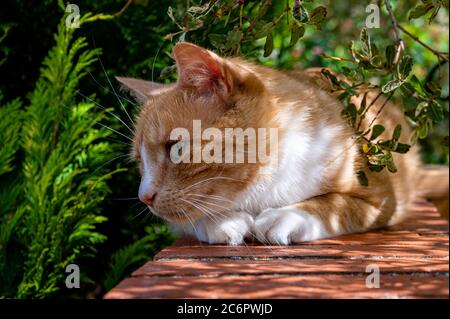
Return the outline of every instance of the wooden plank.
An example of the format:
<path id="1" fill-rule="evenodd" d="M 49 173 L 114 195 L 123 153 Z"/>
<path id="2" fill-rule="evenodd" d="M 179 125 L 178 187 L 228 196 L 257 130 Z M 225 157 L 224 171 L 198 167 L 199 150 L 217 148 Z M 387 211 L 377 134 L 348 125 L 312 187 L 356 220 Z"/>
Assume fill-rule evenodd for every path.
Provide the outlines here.
<path id="1" fill-rule="evenodd" d="M 229 276 L 214 278 L 185 277 L 177 278 L 145 277 L 133 277 L 125 280 L 114 289 L 106 294 L 105 298 L 109 299 L 142 298 L 448 298 L 448 277 L 427 275 L 380 275 L 380 288 L 367 288 L 366 283 L 366 276 L 356 275 L 312 275 L 310 276 Z"/>
<path id="2" fill-rule="evenodd" d="M 243 246 L 210 245 L 186 238 L 179 240 L 156 255 L 154 260 L 175 259 L 199 259 L 232 258 L 236 259 L 247 258 L 258 258 L 262 259 L 275 258 L 338 258 L 344 259 L 353 258 L 367 259 L 386 258 L 438 258 L 448 256 L 448 223 L 440 217 L 433 206 L 428 203 L 422 203 L 420 207 L 415 207 L 412 211 L 409 219 L 400 225 L 379 230 L 358 234 L 345 235 L 330 239 L 320 240 L 285 247 L 281 246 L 266 246 L 256 243 L 249 243 Z"/>
<path id="3" fill-rule="evenodd" d="M 389 245 L 373 245 L 369 246 L 361 245 L 302 245 L 282 247 L 262 246 L 232 247 L 213 245 L 207 248 L 203 245 L 179 247 L 174 248 L 170 247 L 162 251 L 155 256 L 155 260 L 178 259 L 241 259 L 245 258 L 250 259 L 278 259 L 282 258 L 289 259 L 321 258 L 326 259 L 377 259 L 388 258 L 392 259 L 405 258 L 434 258 L 447 257 L 449 248 L 448 245 L 423 245 L 405 248 L 405 247 L 393 244 Z"/>
<path id="4" fill-rule="evenodd" d="M 167 277 L 171 276 L 194 277 L 215 277 L 227 275 L 251 275 L 280 274 L 289 275 L 327 273 L 365 274 L 367 265 L 374 265 L 378 266 L 381 273 L 409 273 L 428 272 L 428 273 L 437 272 L 444 273 L 449 271 L 449 262 L 448 258 L 437 258 L 435 259 L 412 259 L 390 260 L 375 260 L 377 261 L 359 259 L 351 260 L 327 260 L 317 259 L 264 261 L 266 260 L 210 260 L 206 261 L 198 260 L 188 260 L 152 261 L 148 262 L 132 274 L 133 277 Z"/>
<path id="5" fill-rule="evenodd" d="M 308 245 L 383 245 L 391 243 L 394 243 L 399 246 L 414 246 L 426 243 L 429 244 L 448 244 L 448 231 L 441 231 L 437 230 L 433 231 L 416 232 L 406 231 L 386 231 L 380 230 L 369 232 L 356 234 L 344 235 L 334 238 L 311 241 L 298 244 L 299 246 Z M 172 245 L 173 247 L 192 246 L 200 246 L 209 247 L 212 245 L 200 242 L 194 239 L 185 237 L 175 241 Z M 246 242 L 247 246 L 258 246 L 258 243 L 252 243 Z"/>
<path id="6" fill-rule="evenodd" d="M 409 219 L 399 225 L 365 233 L 348 235 L 289 246 L 265 246 L 258 243 L 248 243 L 242 246 L 210 245 L 186 238 L 182 238 L 156 255 L 153 261 L 148 262 L 106 295 L 105 298 L 449 298 L 449 277 L 448 223 L 438 215 L 435 207 L 428 202 L 418 201 L 417 206 L 412 209 Z M 379 266 L 381 288 L 371 289 L 366 286 L 367 273 L 365 268 L 369 265 Z"/>

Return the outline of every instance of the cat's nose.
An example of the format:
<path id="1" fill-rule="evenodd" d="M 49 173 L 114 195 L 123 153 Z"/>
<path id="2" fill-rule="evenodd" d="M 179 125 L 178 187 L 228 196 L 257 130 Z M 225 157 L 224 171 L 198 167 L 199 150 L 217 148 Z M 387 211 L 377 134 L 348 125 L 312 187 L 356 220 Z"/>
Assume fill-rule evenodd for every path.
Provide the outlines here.
<path id="1" fill-rule="evenodd" d="M 139 195 L 139 197 L 140 201 L 149 206 L 151 206 L 153 203 L 156 196 L 156 192 L 152 192 L 154 193 L 146 193 L 142 195 Z"/>

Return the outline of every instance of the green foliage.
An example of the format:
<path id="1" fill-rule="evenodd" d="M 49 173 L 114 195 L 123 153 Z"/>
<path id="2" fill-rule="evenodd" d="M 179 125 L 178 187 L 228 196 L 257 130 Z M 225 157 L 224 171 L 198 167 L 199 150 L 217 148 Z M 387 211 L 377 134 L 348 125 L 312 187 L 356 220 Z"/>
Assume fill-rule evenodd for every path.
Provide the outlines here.
<path id="1" fill-rule="evenodd" d="M 16 99 L 0 108 L 0 117 L 2 120 L 0 123 L 0 140 L 2 141 L 3 145 L 0 151 L 0 176 L 13 170 L 13 161 L 15 153 L 19 150 L 20 142 L 18 138 L 23 118 L 23 115 L 21 111 L 21 103 L 19 99 Z M 0 103 L 1 101 L 1 95 L 0 97 Z"/>
<path id="2" fill-rule="evenodd" d="M 114 109 L 101 106 L 111 105 L 123 111 L 121 104 L 129 105 L 125 100 L 111 104 L 109 90 L 97 85 L 111 70 L 99 75 L 94 87 L 85 84 L 96 68 L 100 49 L 89 49 L 86 37 L 74 36 L 75 29 L 65 28 L 65 16 L 59 24 L 53 46 L 48 53 L 40 70 L 40 76 L 33 91 L 25 96 L 34 66 L 30 61 L 40 57 L 37 53 L 28 59 L 28 68 L 21 75 L 19 85 L 15 79 L 16 73 L 12 73 L 8 81 L 1 81 L 0 87 L 10 99 L 20 87 L 22 99 L 15 99 L 0 107 L 0 205 L 0 297 L 41 298 L 52 296 L 64 296 L 83 297 L 98 286 L 97 292 L 104 293 L 106 284 L 110 288 L 132 270 L 168 243 L 171 237 L 166 228 L 153 226 L 144 231 L 144 224 L 123 220 L 127 215 L 126 210 L 134 207 L 116 202 L 113 206 L 107 196 L 114 192 L 115 197 L 131 196 L 122 191 L 133 191 L 137 177 L 133 166 L 117 163 L 129 152 L 120 138 L 128 135 Z M 154 15 L 144 17 L 146 5 L 139 5 L 131 10 L 131 18 L 126 11 L 123 19 L 111 20 L 112 15 L 103 14 L 93 15 L 89 13 L 80 18 L 81 28 L 76 31 L 82 34 L 93 25 L 115 22 L 123 31 L 119 33 L 140 42 L 130 49 L 125 70 L 144 70 L 144 64 L 150 71 L 155 65 L 153 57 L 147 55 L 142 63 L 136 63 L 142 56 L 142 47 L 153 48 L 153 44 L 134 36 L 138 29 L 128 25 L 154 23 Z M 8 73 L 8 68 L 13 67 L 14 59 L 21 54 L 18 45 L 23 37 L 17 37 L 17 42 L 10 42 L 22 25 L 9 22 L 2 25 L 3 34 L 0 41 L 6 40 L 6 45 L 0 50 L 3 72 Z M 31 19 L 35 24 L 45 20 L 45 25 L 34 28 L 39 37 L 54 32 L 46 26 L 51 24 L 56 2 L 49 1 L 42 4 L 47 8 L 38 19 Z M 81 289 L 67 290 L 64 285 L 66 276 L 65 267 L 71 263 L 79 265 L 82 274 Z M 112 259 L 111 267 L 116 267 L 104 279 L 107 259 Z M 78 90 L 87 88 L 99 95 L 84 95 Z M 117 59 L 112 53 L 108 53 L 106 61 Z M 91 1 L 92 8 L 101 5 L 101 1 Z M 126 72 L 116 70 L 111 74 L 122 74 Z M 121 252 L 110 258 L 115 249 Z M 111 231 L 111 225 L 120 224 Z M 77 101 L 83 96 L 86 101 Z M 59 1 L 60 10 L 64 5 Z M 0 13 L 0 21 L 5 19 Z M 106 6 L 110 1 L 103 1 Z M 158 32 L 151 35 L 157 37 Z"/>
<path id="3" fill-rule="evenodd" d="M 332 92 L 337 92 L 345 107 L 343 115 L 357 132 L 356 137 L 363 147 L 363 151 L 370 169 L 380 171 L 386 167 L 392 172 L 397 171 L 391 152 L 406 153 L 417 139 L 425 139 L 434 126 L 448 116 L 448 104 L 441 101 L 442 88 L 449 85 L 442 80 L 432 81 L 414 72 L 415 59 L 404 37 L 420 45 L 421 53 L 431 52 L 436 63 L 448 62 L 448 52 L 440 52 L 426 45 L 397 21 L 404 23 L 405 15 L 396 17 L 397 11 L 393 10 L 389 1 L 380 2 L 380 12 L 385 15 L 384 25 L 393 25 L 395 37 L 391 39 L 378 35 L 374 37 L 371 30 L 362 27 L 357 40 L 349 39 L 348 45 L 350 57 L 322 54 L 322 58 L 331 59 L 334 63 L 327 65 L 335 71 L 347 77 L 351 83 L 339 80 L 334 74 L 324 69 L 323 73 L 332 83 Z M 329 11 L 335 13 L 332 2 L 326 1 L 327 6 L 317 5 L 318 1 L 248 1 L 217 1 L 201 2 L 201 14 L 187 5 L 192 2 L 179 2 L 175 10 L 170 7 L 169 14 L 179 31 L 168 34 L 168 40 L 178 35 L 181 40 L 188 39 L 226 55 L 241 54 L 253 57 L 260 47 L 263 55 L 259 62 L 265 62 L 279 46 L 279 52 L 294 46 L 301 37 L 306 44 L 309 40 L 304 36 L 306 27 L 315 26 L 314 37 L 323 33 L 326 39 L 331 34 L 323 31 L 329 22 L 327 18 Z M 364 132 L 359 131 L 362 122 L 374 101 L 367 105 L 365 97 L 361 106 L 356 106 L 349 101 L 353 97 L 368 89 L 379 89 L 380 93 L 377 100 L 384 95 L 382 110 L 390 99 L 404 102 L 407 119 L 413 128 L 413 134 L 410 138 L 410 145 L 399 143 L 397 137 L 383 142 L 375 140 L 385 129 L 380 125 L 372 126 Z M 448 10 L 448 3 L 439 0 L 431 1 L 426 0 L 410 10 L 409 19 L 415 19 L 432 12 L 428 18 L 428 23 L 432 23 L 443 6 Z M 290 42 L 285 44 L 286 30 L 290 30 Z M 260 39 L 266 37 L 262 49 Z M 306 61 L 307 66 L 314 61 Z M 364 21 L 365 17 L 361 15 L 360 19 Z"/>
<path id="4" fill-rule="evenodd" d="M 95 212 L 109 190 L 106 181 L 115 171 L 93 170 L 112 155 L 114 148 L 103 140 L 111 134 L 108 130 L 95 128 L 97 122 L 106 118 L 105 112 L 94 112 L 94 103 L 75 103 L 74 95 L 79 82 L 94 59 L 99 50 L 85 50 L 86 43 L 84 38 L 72 39 L 73 31 L 66 28 L 62 20 L 55 38 L 55 45 L 44 62 L 36 88 L 30 95 L 30 104 L 21 112 L 18 99 L 1 108 L 0 128 L 5 128 L 1 133 L 6 143 L 2 146 L 0 160 L 1 171 L 8 183 L 1 183 L 2 202 L 11 202 L 2 206 L 1 217 L 1 261 L 0 265 L 1 295 L 8 297 L 16 296 L 20 298 L 35 297 L 41 298 L 54 294 L 64 284 L 65 266 L 95 252 L 95 245 L 105 240 L 105 236 L 95 231 L 95 225 L 107 219 Z M 82 24 L 92 17 L 87 15 L 80 20 Z M 20 159 L 13 156 L 19 151 L 23 154 Z"/>
<path id="5" fill-rule="evenodd" d="M 439 12 L 441 8 L 441 7 L 445 7 L 448 11 L 449 6 L 449 2 L 446 0 L 422 0 L 421 3 L 417 4 L 409 13 L 408 17 L 410 20 L 419 18 L 425 16 L 429 13 L 428 21 L 430 24 Z"/>
<path id="6" fill-rule="evenodd" d="M 172 241 L 172 236 L 166 226 L 154 226 L 145 228 L 147 234 L 140 239 L 120 249 L 112 254 L 105 277 L 103 285 L 106 291 L 109 290 L 119 283 L 122 278 L 129 274 L 133 266 L 146 261 L 158 251 Z"/>
<path id="7" fill-rule="evenodd" d="M 181 1 L 176 2 L 176 7 L 168 9 L 168 15 L 179 30 L 168 34 L 166 38 L 172 40 L 176 37 L 189 40 L 215 50 L 222 55 L 249 54 L 255 51 L 255 43 L 265 39 L 263 47 L 264 57 L 268 57 L 272 52 L 274 45 L 273 33 L 282 28 L 290 30 L 290 46 L 295 45 L 299 39 L 303 37 L 307 27 L 320 28 L 320 24 L 324 21 L 327 15 L 327 9 L 322 6 L 313 6 L 309 3 L 302 3 L 296 0 L 291 8 L 288 1 L 280 1 L 272 3 L 272 1 L 255 1 L 251 2 L 227 0 L 216 0 L 202 3 L 198 6 L 194 5 L 190 6 L 190 1 L 185 2 Z"/>

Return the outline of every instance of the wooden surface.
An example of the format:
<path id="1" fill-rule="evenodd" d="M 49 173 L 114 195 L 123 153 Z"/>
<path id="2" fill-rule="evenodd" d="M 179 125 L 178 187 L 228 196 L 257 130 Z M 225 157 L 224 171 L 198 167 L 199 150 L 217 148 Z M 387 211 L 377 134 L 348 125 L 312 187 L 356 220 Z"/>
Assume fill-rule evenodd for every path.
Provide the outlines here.
<path id="1" fill-rule="evenodd" d="M 264 246 L 253 243 L 242 246 L 231 247 L 222 245 L 210 245 L 187 239 L 179 240 L 156 255 L 154 260 L 147 263 L 105 295 L 105 298 L 449 298 L 449 267 L 448 222 L 441 218 L 432 204 L 423 201 L 416 204 L 409 219 L 395 227 L 361 234 L 346 235 L 337 238 L 304 243 L 297 245 L 284 247 L 274 246 Z M 369 274 L 366 270 L 367 265 L 376 266 L 380 269 L 380 288 L 370 288 L 366 287 L 366 279 Z"/>

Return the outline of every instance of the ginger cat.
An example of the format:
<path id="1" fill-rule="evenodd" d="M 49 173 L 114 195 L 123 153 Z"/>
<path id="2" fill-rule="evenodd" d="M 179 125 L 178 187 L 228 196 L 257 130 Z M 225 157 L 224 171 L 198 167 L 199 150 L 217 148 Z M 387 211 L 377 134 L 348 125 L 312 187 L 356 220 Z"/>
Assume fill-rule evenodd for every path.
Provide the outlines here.
<path id="1" fill-rule="evenodd" d="M 314 71 L 280 71 L 250 63 L 238 58 L 222 58 L 210 51 L 189 43 L 178 43 L 173 50 L 179 77 L 177 83 L 167 85 L 129 78 L 117 78 L 142 104 L 136 125 L 132 155 L 140 162 L 142 178 L 139 190 L 139 197 L 153 213 L 165 219 L 177 229 L 196 236 L 199 240 L 212 243 L 242 244 L 246 238 L 253 238 L 265 243 L 284 245 L 373 229 L 396 223 L 404 217 L 414 196 L 419 162 L 415 146 L 406 155 L 393 155 L 399 172 L 393 174 L 385 170 L 377 174 L 367 169 L 352 130 L 341 115 L 342 105 L 339 101 L 316 84 Z M 200 120 L 203 128 L 217 128 L 220 132 L 227 128 L 278 128 L 278 162 L 260 163 L 173 163 L 170 155 L 177 141 L 171 140 L 171 130 L 183 128 L 192 133 L 194 120 Z M 400 109 L 389 102 L 375 123 L 383 123 L 387 130 L 378 138 L 390 139 L 394 126 L 399 123 L 403 126 L 401 141 L 407 143 L 409 132 Z M 367 127 L 386 99 L 382 96 L 373 106 L 362 123 L 362 129 Z M 369 181 L 369 186 L 361 186 L 355 173 L 364 169 Z M 368 105 L 378 92 L 369 92 L 367 99 Z M 358 106 L 363 94 L 352 101 Z"/>

